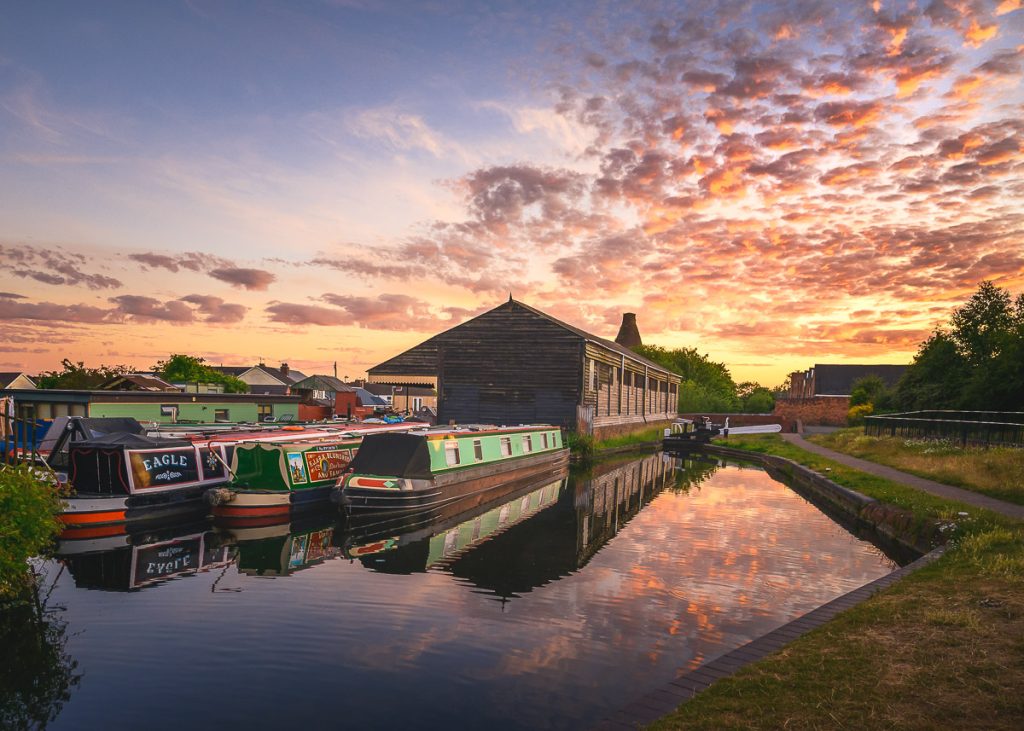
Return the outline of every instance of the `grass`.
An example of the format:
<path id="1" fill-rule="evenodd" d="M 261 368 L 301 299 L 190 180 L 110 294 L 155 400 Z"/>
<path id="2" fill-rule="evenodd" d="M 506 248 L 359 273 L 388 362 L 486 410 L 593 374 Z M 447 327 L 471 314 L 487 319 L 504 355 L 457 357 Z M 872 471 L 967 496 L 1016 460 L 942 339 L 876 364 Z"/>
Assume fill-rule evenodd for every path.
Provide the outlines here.
<path id="1" fill-rule="evenodd" d="M 768 657 L 719 682 L 651 727 L 655 729 L 764 729 L 901 728 L 1015 729 L 1024 727 L 1024 557 L 1024 524 L 985 511 L 972 510 L 944 557 Z M 729 446 L 782 455 L 820 471 L 831 466 L 835 481 L 926 515 L 954 515 L 964 509 L 962 505 L 932 498 L 884 480 L 854 472 L 771 437 L 730 438 Z"/>
<path id="2" fill-rule="evenodd" d="M 947 442 L 904 439 L 899 437 L 881 437 L 865 436 L 862 428 L 850 428 L 829 434 L 810 437 L 811 441 L 837 451 L 905 471 L 918 476 L 959 487 L 1018 504 L 1024 504 L 1024 449 L 961 447 Z"/>

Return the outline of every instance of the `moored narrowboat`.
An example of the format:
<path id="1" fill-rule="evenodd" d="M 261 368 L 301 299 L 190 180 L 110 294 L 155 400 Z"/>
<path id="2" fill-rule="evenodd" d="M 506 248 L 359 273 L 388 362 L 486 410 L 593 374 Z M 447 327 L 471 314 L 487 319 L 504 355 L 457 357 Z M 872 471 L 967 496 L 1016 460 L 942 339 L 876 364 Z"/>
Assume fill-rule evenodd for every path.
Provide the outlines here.
<path id="1" fill-rule="evenodd" d="M 494 427 L 488 426 L 434 429 L 404 434 L 367 435 L 350 467 L 350 473 L 344 476 L 331 498 L 351 514 L 400 514 L 434 508 L 468 496 L 493 490 L 508 482 L 530 478 L 542 479 L 549 474 L 553 480 L 568 463 L 568 451 L 564 445 L 560 429 L 554 426 L 533 425 L 516 427 Z"/>
<path id="2" fill-rule="evenodd" d="M 243 443 L 235 447 L 231 459 L 230 484 L 206 492 L 206 498 L 216 518 L 252 525 L 276 520 L 292 511 L 323 506 L 358 449 L 364 434 L 409 430 L 414 424 L 381 426 L 355 430 L 316 440 L 271 443 L 263 442 Z"/>

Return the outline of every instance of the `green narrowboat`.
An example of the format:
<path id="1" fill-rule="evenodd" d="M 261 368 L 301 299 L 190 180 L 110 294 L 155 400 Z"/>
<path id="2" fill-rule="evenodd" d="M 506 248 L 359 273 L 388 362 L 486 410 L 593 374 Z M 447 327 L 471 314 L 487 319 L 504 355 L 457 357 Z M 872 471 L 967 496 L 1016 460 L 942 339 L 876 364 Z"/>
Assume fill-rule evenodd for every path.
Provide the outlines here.
<path id="1" fill-rule="evenodd" d="M 350 462 L 361 441 L 358 436 L 322 442 L 254 443 L 237 445 L 231 463 L 231 483 L 226 487 L 208 491 L 207 496 L 216 517 L 262 521 L 287 516 L 292 510 L 323 504 Z"/>
<path id="2" fill-rule="evenodd" d="M 494 490 L 510 482 L 529 479 L 556 479 L 568 463 L 568 454 L 559 427 L 544 425 L 513 427 L 475 426 L 433 429 L 403 434 L 376 434 L 365 437 L 356 456 L 331 498 L 351 514 L 381 514 L 394 515 L 433 509 L 468 496 Z"/>

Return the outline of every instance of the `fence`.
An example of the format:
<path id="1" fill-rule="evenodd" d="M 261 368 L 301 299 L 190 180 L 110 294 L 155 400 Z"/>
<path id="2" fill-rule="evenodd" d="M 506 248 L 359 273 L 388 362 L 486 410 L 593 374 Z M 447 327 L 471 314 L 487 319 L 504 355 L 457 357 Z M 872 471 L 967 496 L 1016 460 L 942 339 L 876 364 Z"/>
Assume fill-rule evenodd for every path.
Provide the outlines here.
<path id="1" fill-rule="evenodd" d="M 896 436 L 908 438 L 944 440 L 964 446 L 999 446 L 1024 447 L 1024 413 L 1018 412 L 923 411 L 894 414 L 865 417 L 865 434 L 872 436 Z"/>

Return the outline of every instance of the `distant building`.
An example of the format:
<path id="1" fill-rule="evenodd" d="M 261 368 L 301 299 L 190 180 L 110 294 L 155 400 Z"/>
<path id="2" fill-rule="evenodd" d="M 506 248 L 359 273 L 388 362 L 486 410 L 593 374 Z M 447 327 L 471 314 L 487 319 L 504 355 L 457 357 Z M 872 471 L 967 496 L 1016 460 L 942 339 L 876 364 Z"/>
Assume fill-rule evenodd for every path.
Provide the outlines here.
<path id="1" fill-rule="evenodd" d="M 869 375 L 879 376 L 889 389 L 895 386 L 906 370 L 907 365 L 855 365 L 817 364 L 807 370 L 790 373 L 790 388 L 785 397 L 777 399 L 773 414 L 786 423 L 800 422 L 804 424 L 841 426 L 847 424 L 847 415 L 854 382 Z"/>
<path id="2" fill-rule="evenodd" d="M 2 393 L 14 396 L 17 416 L 26 419 L 51 419 L 62 416 L 114 417 L 133 417 L 140 421 L 162 423 L 192 423 L 286 421 L 297 420 L 301 399 L 297 396 L 266 394 L 199 394 L 176 391 L 148 391 L 33 389 L 29 390 L 8 390 Z"/>
<path id="3" fill-rule="evenodd" d="M 235 377 L 247 384 L 252 394 L 273 394 L 288 395 L 295 383 L 305 379 L 306 375 L 298 371 L 290 369 L 287 363 L 283 363 L 277 368 L 270 367 L 262 363 L 255 366 L 212 366 L 213 370 Z"/>
<path id="4" fill-rule="evenodd" d="M 16 372 L 2 372 L 0 375 L 0 390 L 7 389 L 36 389 L 37 385 L 27 374 Z"/>
<path id="5" fill-rule="evenodd" d="M 145 374 L 126 374 L 112 377 L 97 386 L 97 390 L 126 391 L 181 391 L 182 389 L 156 376 Z"/>
<path id="6" fill-rule="evenodd" d="M 836 397 L 848 397 L 852 394 L 853 384 L 860 379 L 871 375 L 877 376 L 890 388 L 894 387 L 909 366 L 903 365 L 857 365 L 818 364 L 804 371 L 797 371 L 790 374 L 789 398 Z"/>
<path id="7" fill-rule="evenodd" d="M 368 370 L 369 382 L 406 387 L 437 385 L 439 422 L 505 424 L 550 423 L 602 437 L 645 425 L 665 423 L 676 416 L 680 377 L 618 343 L 595 336 L 513 299 L 430 339 Z"/>

